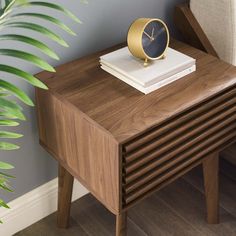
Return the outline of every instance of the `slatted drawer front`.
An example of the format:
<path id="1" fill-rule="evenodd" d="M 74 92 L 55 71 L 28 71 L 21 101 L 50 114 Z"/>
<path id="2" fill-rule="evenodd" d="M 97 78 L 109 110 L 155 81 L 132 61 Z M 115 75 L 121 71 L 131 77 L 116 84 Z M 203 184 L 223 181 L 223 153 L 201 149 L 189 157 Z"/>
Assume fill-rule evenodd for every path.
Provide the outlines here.
<path id="1" fill-rule="evenodd" d="M 123 174 L 122 179 L 123 201 L 123 207 L 125 208 L 165 185 L 183 174 L 201 162 L 203 158 L 213 152 L 218 151 L 224 147 L 232 143 L 236 140 L 236 88 L 234 87 L 216 96 L 177 116 L 131 141 L 123 147 Z"/>

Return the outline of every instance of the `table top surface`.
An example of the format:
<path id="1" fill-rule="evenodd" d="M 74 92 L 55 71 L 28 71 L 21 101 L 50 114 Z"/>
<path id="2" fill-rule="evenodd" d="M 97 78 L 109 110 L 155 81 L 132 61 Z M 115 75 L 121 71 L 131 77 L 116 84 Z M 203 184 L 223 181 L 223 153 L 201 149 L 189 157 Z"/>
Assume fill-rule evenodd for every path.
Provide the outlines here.
<path id="1" fill-rule="evenodd" d="M 145 95 L 123 82 L 102 70 L 99 64 L 99 57 L 104 54 L 121 47 L 120 46 L 105 50 L 87 57 L 80 59 L 74 61 L 58 67 L 56 73 L 43 72 L 37 75 L 49 88 L 49 92 L 56 96 L 62 101 L 78 109 L 95 122 L 102 128 L 108 131 L 119 143 L 123 143 L 131 139 L 145 131 L 194 106 L 227 88 L 236 85 L 236 67 L 228 64 L 216 58 L 177 41 L 173 41 L 171 47 L 192 57 L 197 59 L 197 71 L 173 83 L 151 93 L 152 94 Z"/>

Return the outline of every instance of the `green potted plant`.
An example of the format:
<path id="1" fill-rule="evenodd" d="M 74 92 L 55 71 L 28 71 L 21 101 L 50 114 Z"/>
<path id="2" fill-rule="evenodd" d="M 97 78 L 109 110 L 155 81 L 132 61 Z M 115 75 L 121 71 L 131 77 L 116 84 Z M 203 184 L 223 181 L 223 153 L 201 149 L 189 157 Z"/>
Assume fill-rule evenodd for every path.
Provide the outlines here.
<path id="1" fill-rule="evenodd" d="M 69 46 L 61 37 L 51 30 L 39 24 L 30 22 L 30 19 L 34 19 L 45 20 L 59 27 L 69 34 L 76 35 L 69 27 L 59 20 L 49 15 L 32 11 L 33 8 L 46 8 L 58 11 L 77 22 L 80 23 L 80 20 L 68 10 L 59 5 L 45 1 L 15 0 L 5 0 L 0 2 L 1 3 L 0 12 L 0 41 L 9 41 L 9 49 L 0 47 L 0 55 L 13 57 L 17 59 L 21 59 L 31 63 L 35 66 L 47 71 L 55 72 L 54 68 L 46 61 L 32 53 L 13 49 L 11 43 L 15 41 L 30 45 L 36 48 L 52 59 L 59 60 L 58 55 L 44 43 L 35 38 L 26 36 L 22 34 L 14 34 L 4 33 L 4 29 L 12 29 L 13 33 L 15 29 L 24 29 L 42 34 L 57 43 L 65 47 Z M 20 147 L 9 140 L 21 138 L 22 135 L 8 130 L 14 127 L 20 125 L 20 122 L 26 120 L 22 107 L 18 101 L 22 102 L 29 106 L 34 106 L 34 104 L 27 94 L 19 88 L 5 79 L 0 77 L 0 153 L 2 150 L 7 151 L 14 150 Z M 8 73 L 26 81 L 33 86 L 44 89 L 48 89 L 43 83 L 34 76 L 26 71 L 20 69 L 0 62 L 0 72 Z M 14 168 L 11 164 L 0 161 L 0 189 L 6 191 L 13 191 L 9 186 L 9 180 L 14 177 L 7 173 L 7 170 Z M 0 197 L 0 207 L 9 208 L 9 206 Z"/>

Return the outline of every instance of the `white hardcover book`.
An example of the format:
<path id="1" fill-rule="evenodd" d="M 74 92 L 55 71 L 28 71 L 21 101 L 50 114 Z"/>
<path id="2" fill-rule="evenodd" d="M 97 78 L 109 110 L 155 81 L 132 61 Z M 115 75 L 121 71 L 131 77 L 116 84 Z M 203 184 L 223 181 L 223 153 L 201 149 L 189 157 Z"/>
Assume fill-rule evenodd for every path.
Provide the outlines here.
<path id="1" fill-rule="evenodd" d="M 188 56 L 173 49 L 168 48 L 165 59 L 151 62 L 149 66 L 145 67 L 144 68 L 143 61 L 133 57 L 129 51 L 128 47 L 126 47 L 105 55 L 100 58 L 100 62 L 111 70 L 115 71 L 123 76 L 145 88 L 145 87 L 149 87 L 156 84 L 163 80 L 167 79 L 195 65 L 196 65 L 196 60 Z"/>
<path id="2" fill-rule="evenodd" d="M 194 65 L 186 69 L 181 72 L 177 73 L 174 75 L 170 76 L 170 77 L 160 81 L 159 82 L 148 87 L 144 87 L 138 83 L 134 82 L 136 81 L 131 80 L 120 73 L 110 68 L 105 65 L 101 65 L 101 68 L 105 71 L 109 73 L 126 83 L 135 88 L 141 92 L 145 94 L 148 94 L 158 89 L 175 81 L 196 71 L 196 65 Z"/>

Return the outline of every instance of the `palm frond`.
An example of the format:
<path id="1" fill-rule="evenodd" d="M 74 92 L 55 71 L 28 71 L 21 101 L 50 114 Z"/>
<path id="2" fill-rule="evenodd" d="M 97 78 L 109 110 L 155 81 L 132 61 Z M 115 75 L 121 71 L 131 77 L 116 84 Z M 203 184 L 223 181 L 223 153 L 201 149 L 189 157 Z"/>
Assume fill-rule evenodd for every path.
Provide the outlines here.
<path id="1" fill-rule="evenodd" d="M 25 120 L 25 117 L 23 113 L 22 114 L 22 110 L 21 106 L 20 106 L 14 102 L 1 97 L 0 98 L 0 116 L 9 118 L 13 118 L 13 117 L 20 120 Z"/>
<path id="2" fill-rule="evenodd" d="M 10 49 L 0 49 L 0 55 L 3 55 L 12 57 L 22 59 L 35 65 L 47 71 L 51 72 L 55 72 L 55 69 L 49 64 L 48 63 L 37 56 L 34 55 L 30 53 L 18 50 Z"/>
<path id="3" fill-rule="evenodd" d="M 11 127 L 17 126 L 20 124 L 18 122 L 11 120 L 0 120 L 0 126 L 4 126 Z"/>
<path id="4" fill-rule="evenodd" d="M 14 85 L 8 82 L 1 79 L 0 80 L 0 87 L 5 90 L 9 92 L 13 95 L 20 99 L 21 101 L 30 106 L 34 106 L 33 102 L 32 101 L 26 93 Z"/>
<path id="5" fill-rule="evenodd" d="M 0 150 L 6 151 L 10 151 L 19 149 L 19 146 L 11 143 L 5 142 L 0 142 Z M 1 170 L 1 166 L 0 168 Z"/>
<path id="6" fill-rule="evenodd" d="M 55 10 L 60 12 L 76 22 L 81 24 L 81 21 L 70 11 L 62 6 L 44 1 L 16 0 L 5 0 L 5 6 L 0 11 L 0 31 L 12 29 L 24 29 L 28 31 L 36 32 L 43 36 L 44 36 L 64 47 L 68 47 L 67 42 L 59 35 L 53 32 L 54 31 L 37 23 L 32 23 L 31 19 L 40 20 L 44 20 L 59 27 L 67 33 L 71 35 L 77 35 L 74 31 L 61 21 L 48 14 L 31 12 L 24 12 L 24 9 L 28 9 L 28 7 L 44 7 L 48 9 Z M 32 101 L 26 93 L 16 86 L 8 81 L 1 75 L 3 78 L 0 79 L 0 127 L 9 127 L 18 126 L 19 124 L 16 120 L 25 120 L 22 107 L 16 101 L 10 100 L 12 95 L 27 105 L 32 106 L 34 105 Z M 8 34 L 0 34 L 0 41 L 13 41 L 26 44 L 26 45 L 34 47 L 52 59 L 59 60 L 58 55 L 44 43 L 32 37 L 27 36 L 20 33 L 16 34 Z M 37 67 L 50 72 L 55 72 L 54 68 L 46 61 L 36 55 L 26 51 L 20 50 L 16 50 L 11 48 L 5 49 L 0 48 L 0 56 L 7 56 L 23 60 L 32 64 Z M 44 89 L 48 89 L 46 85 L 31 74 L 14 66 L 4 64 L 0 64 L 0 72 L 4 72 L 22 79 L 36 87 Z M 13 190 L 8 186 L 9 179 L 14 177 L 0 171 L 0 189 L 11 192 Z M 14 132 L 0 130 L 0 139 L 17 139 L 23 136 L 22 135 Z M 19 149 L 19 146 L 10 142 L 0 141 L 0 150 L 4 150 L 6 151 Z M 0 161 L 0 170 L 9 170 L 15 167 L 11 165 Z M 9 208 L 9 206 L 0 198 L 0 207 Z M 18 9 L 23 10 L 23 12 L 17 13 Z"/>
<path id="7" fill-rule="evenodd" d="M 4 162 L 0 161 L 0 169 L 5 170 L 13 169 L 15 167 L 10 164 L 5 162 Z"/>
<path id="8" fill-rule="evenodd" d="M 52 31 L 38 24 L 26 22 L 4 22 L 1 27 L 3 28 L 5 27 L 25 29 L 31 30 L 42 34 L 43 35 L 47 37 L 61 45 L 65 47 L 67 47 L 69 46 L 65 41 L 63 38 L 56 34 Z"/>
<path id="9" fill-rule="evenodd" d="M 73 14 L 72 12 L 67 9 L 64 8 L 59 5 L 52 3 L 37 1 L 33 1 L 35 2 L 28 2 L 21 4 L 18 5 L 18 7 L 32 6 L 36 6 L 50 8 L 56 10 L 57 10 L 63 13 L 70 18 L 78 23 L 82 23 L 80 19 Z"/>
<path id="10" fill-rule="evenodd" d="M 10 17 L 10 21 L 15 20 L 21 20 L 22 18 L 25 19 L 27 17 L 37 18 L 45 20 L 50 22 L 56 25 L 68 33 L 72 35 L 76 36 L 76 33 L 74 32 L 67 26 L 63 23 L 57 19 L 53 17 L 44 14 L 34 13 L 18 13 L 20 14 L 15 14 Z"/>
<path id="11" fill-rule="evenodd" d="M 45 44 L 41 42 L 38 40 L 34 39 L 30 37 L 20 35 L 12 34 L 6 34 L 4 35 L 0 35 L 0 41 L 9 40 L 22 42 L 35 47 L 40 50 L 45 54 L 50 57 L 56 60 L 60 60 L 59 59 L 58 55 Z"/>
<path id="12" fill-rule="evenodd" d="M 5 131 L 0 131 L 0 138 L 9 139 L 15 139 L 23 137 L 23 135 L 16 133 Z"/>
<path id="13" fill-rule="evenodd" d="M 34 86 L 37 87 L 44 89 L 47 89 L 47 86 L 45 85 L 39 80 L 34 76 L 29 73 L 14 67 L 8 65 L 0 64 L 0 71 L 9 73 L 19 77 L 25 80 Z"/>
<path id="14" fill-rule="evenodd" d="M 14 176 L 1 172 L 0 173 L 1 178 L 2 177 L 9 178 L 16 178 Z"/>

